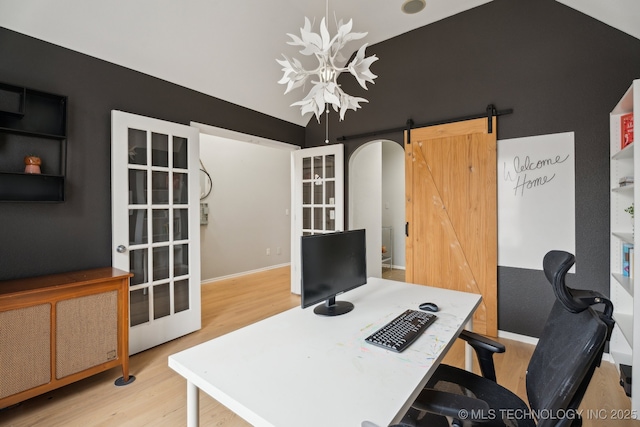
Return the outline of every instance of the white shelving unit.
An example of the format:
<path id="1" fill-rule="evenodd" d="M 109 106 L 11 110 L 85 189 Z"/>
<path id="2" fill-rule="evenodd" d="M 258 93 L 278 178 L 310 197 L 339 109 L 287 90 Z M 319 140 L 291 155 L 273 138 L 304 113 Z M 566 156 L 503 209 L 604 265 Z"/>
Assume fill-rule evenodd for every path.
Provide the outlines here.
<path id="1" fill-rule="evenodd" d="M 611 193 L 610 213 L 611 227 L 610 261 L 611 277 L 610 289 L 611 299 L 614 305 L 614 316 L 616 323 L 611 340 L 610 353 L 619 369 L 620 364 L 632 366 L 632 380 L 631 402 L 633 411 L 640 411 L 640 298 L 634 298 L 634 278 L 623 274 L 623 259 L 622 248 L 623 244 L 635 244 L 635 231 L 640 225 L 637 217 L 633 218 L 625 210 L 640 198 L 640 191 L 632 184 L 620 186 L 620 177 L 635 176 L 635 170 L 640 170 L 640 150 L 636 155 L 635 142 L 621 149 L 621 116 L 632 112 L 635 124 L 640 123 L 640 78 L 634 82 L 610 113 Z M 638 273 L 640 264 L 638 258 L 634 256 L 632 270 Z M 635 141 L 639 137 L 636 131 Z"/>

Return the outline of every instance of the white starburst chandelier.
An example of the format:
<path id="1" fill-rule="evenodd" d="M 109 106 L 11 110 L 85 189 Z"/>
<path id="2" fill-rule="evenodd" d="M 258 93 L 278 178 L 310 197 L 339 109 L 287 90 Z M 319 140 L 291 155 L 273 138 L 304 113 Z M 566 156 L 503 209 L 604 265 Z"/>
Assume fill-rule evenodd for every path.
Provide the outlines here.
<path id="1" fill-rule="evenodd" d="M 305 17 L 304 27 L 300 29 L 300 37 L 292 34 L 286 34 L 293 40 L 287 43 L 293 46 L 301 46 L 300 53 L 306 56 L 316 56 L 319 65 L 314 69 L 308 71 L 296 57 L 291 59 L 283 54 L 284 59 L 276 61 L 283 67 L 284 76 L 277 83 L 288 85 L 285 94 L 296 88 L 305 86 L 308 81 L 313 86 L 303 100 L 291 104 L 291 106 L 300 106 L 302 115 L 309 113 L 314 113 L 319 123 L 321 114 L 326 110 L 328 115 L 330 104 L 335 111 L 340 113 L 340 120 L 343 120 L 347 110 L 357 110 L 362 102 L 368 102 L 365 98 L 351 96 L 344 92 L 337 82 L 338 76 L 345 71 L 351 72 L 363 89 L 367 89 L 366 82 L 373 83 L 376 76 L 369 69 L 370 65 L 378 59 L 375 55 L 365 57 L 366 44 L 359 48 L 352 61 L 345 66 L 346 58 L 342 55 L 341 51 L 348 42 L 361 39 L 368 33 L 352 33 L 352 20 L 345 24 L 341 20 L 337 24 L 338 31 L 334 38 L 330 37 L 327 24 L 328 4 L 327 0 L 325 16 L 320 23 L 320 33 L 312 32 L 312 25 L 309 19 Z"/>

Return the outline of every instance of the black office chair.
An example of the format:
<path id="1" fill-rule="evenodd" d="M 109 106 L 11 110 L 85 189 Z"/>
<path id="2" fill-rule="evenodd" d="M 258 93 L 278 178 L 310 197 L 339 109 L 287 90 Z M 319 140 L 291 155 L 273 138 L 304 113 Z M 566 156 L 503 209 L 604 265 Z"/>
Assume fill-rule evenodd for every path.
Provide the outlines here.
<path id="1" fill-rule="evenodd" d="M 553 287 L 556 299 L 530 361 L 526 375 L 526 387 L 529 406 L 512 392 L 496 383 L 492 353 L 504 351 L 504 345 L 466 331 L 460 336 L 471 344 L 478 356 L 482 377 L 458 368 L 441 364 L 398 427 L 454 425 L 459 426 L 581 426 L 582 421 L 577 410 L 595 370 L 600 363 L 605 346 L 610 337 L 614 324 L 612 317 L 613 305 L 609 300 L 597 292 L 572 289 L 565 286 L 565 275 L 576 260 L 572 254 L 561 251 L 551 251 L 545 255 L 543 263 L 544 273 Z M 596 311 L 591 306 L 600 304 L 604 306 L 603 312 Z"/>

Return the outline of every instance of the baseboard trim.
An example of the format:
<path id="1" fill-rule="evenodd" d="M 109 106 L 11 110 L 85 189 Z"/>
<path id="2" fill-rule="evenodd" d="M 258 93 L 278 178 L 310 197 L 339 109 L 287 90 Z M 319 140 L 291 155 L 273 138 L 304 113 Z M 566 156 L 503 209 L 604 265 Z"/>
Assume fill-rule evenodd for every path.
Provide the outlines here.
<path id="1" fill-rule="evenodd" d="M 283 264 L 275 265 L 253 270 L 241 272 L 209 279 L 201 280 L 201 286 L 204 285 L 224 280 L 243 276 L 251 274 L 258 273 L 275 269 L 290 266 L 290 263 L 285 263 Z"/>

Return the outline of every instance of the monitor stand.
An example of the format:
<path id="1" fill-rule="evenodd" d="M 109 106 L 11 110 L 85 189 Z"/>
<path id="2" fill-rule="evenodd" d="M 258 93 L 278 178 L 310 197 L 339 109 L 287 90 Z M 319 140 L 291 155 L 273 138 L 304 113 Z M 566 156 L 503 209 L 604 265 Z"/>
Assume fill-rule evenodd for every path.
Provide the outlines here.
<path id="1" fill-rule="evenodd" d="M 352 303 L 345 301 L 340 301 L 336 302 L 334 297 L 330 297 L 332 298 L 327 299 L 324 304 L 319 305 L 314 308 L 314 313 L 318 315 L 327 316 L 336 316 L 348 313 L 354 309 L 354 305 Z"/>

